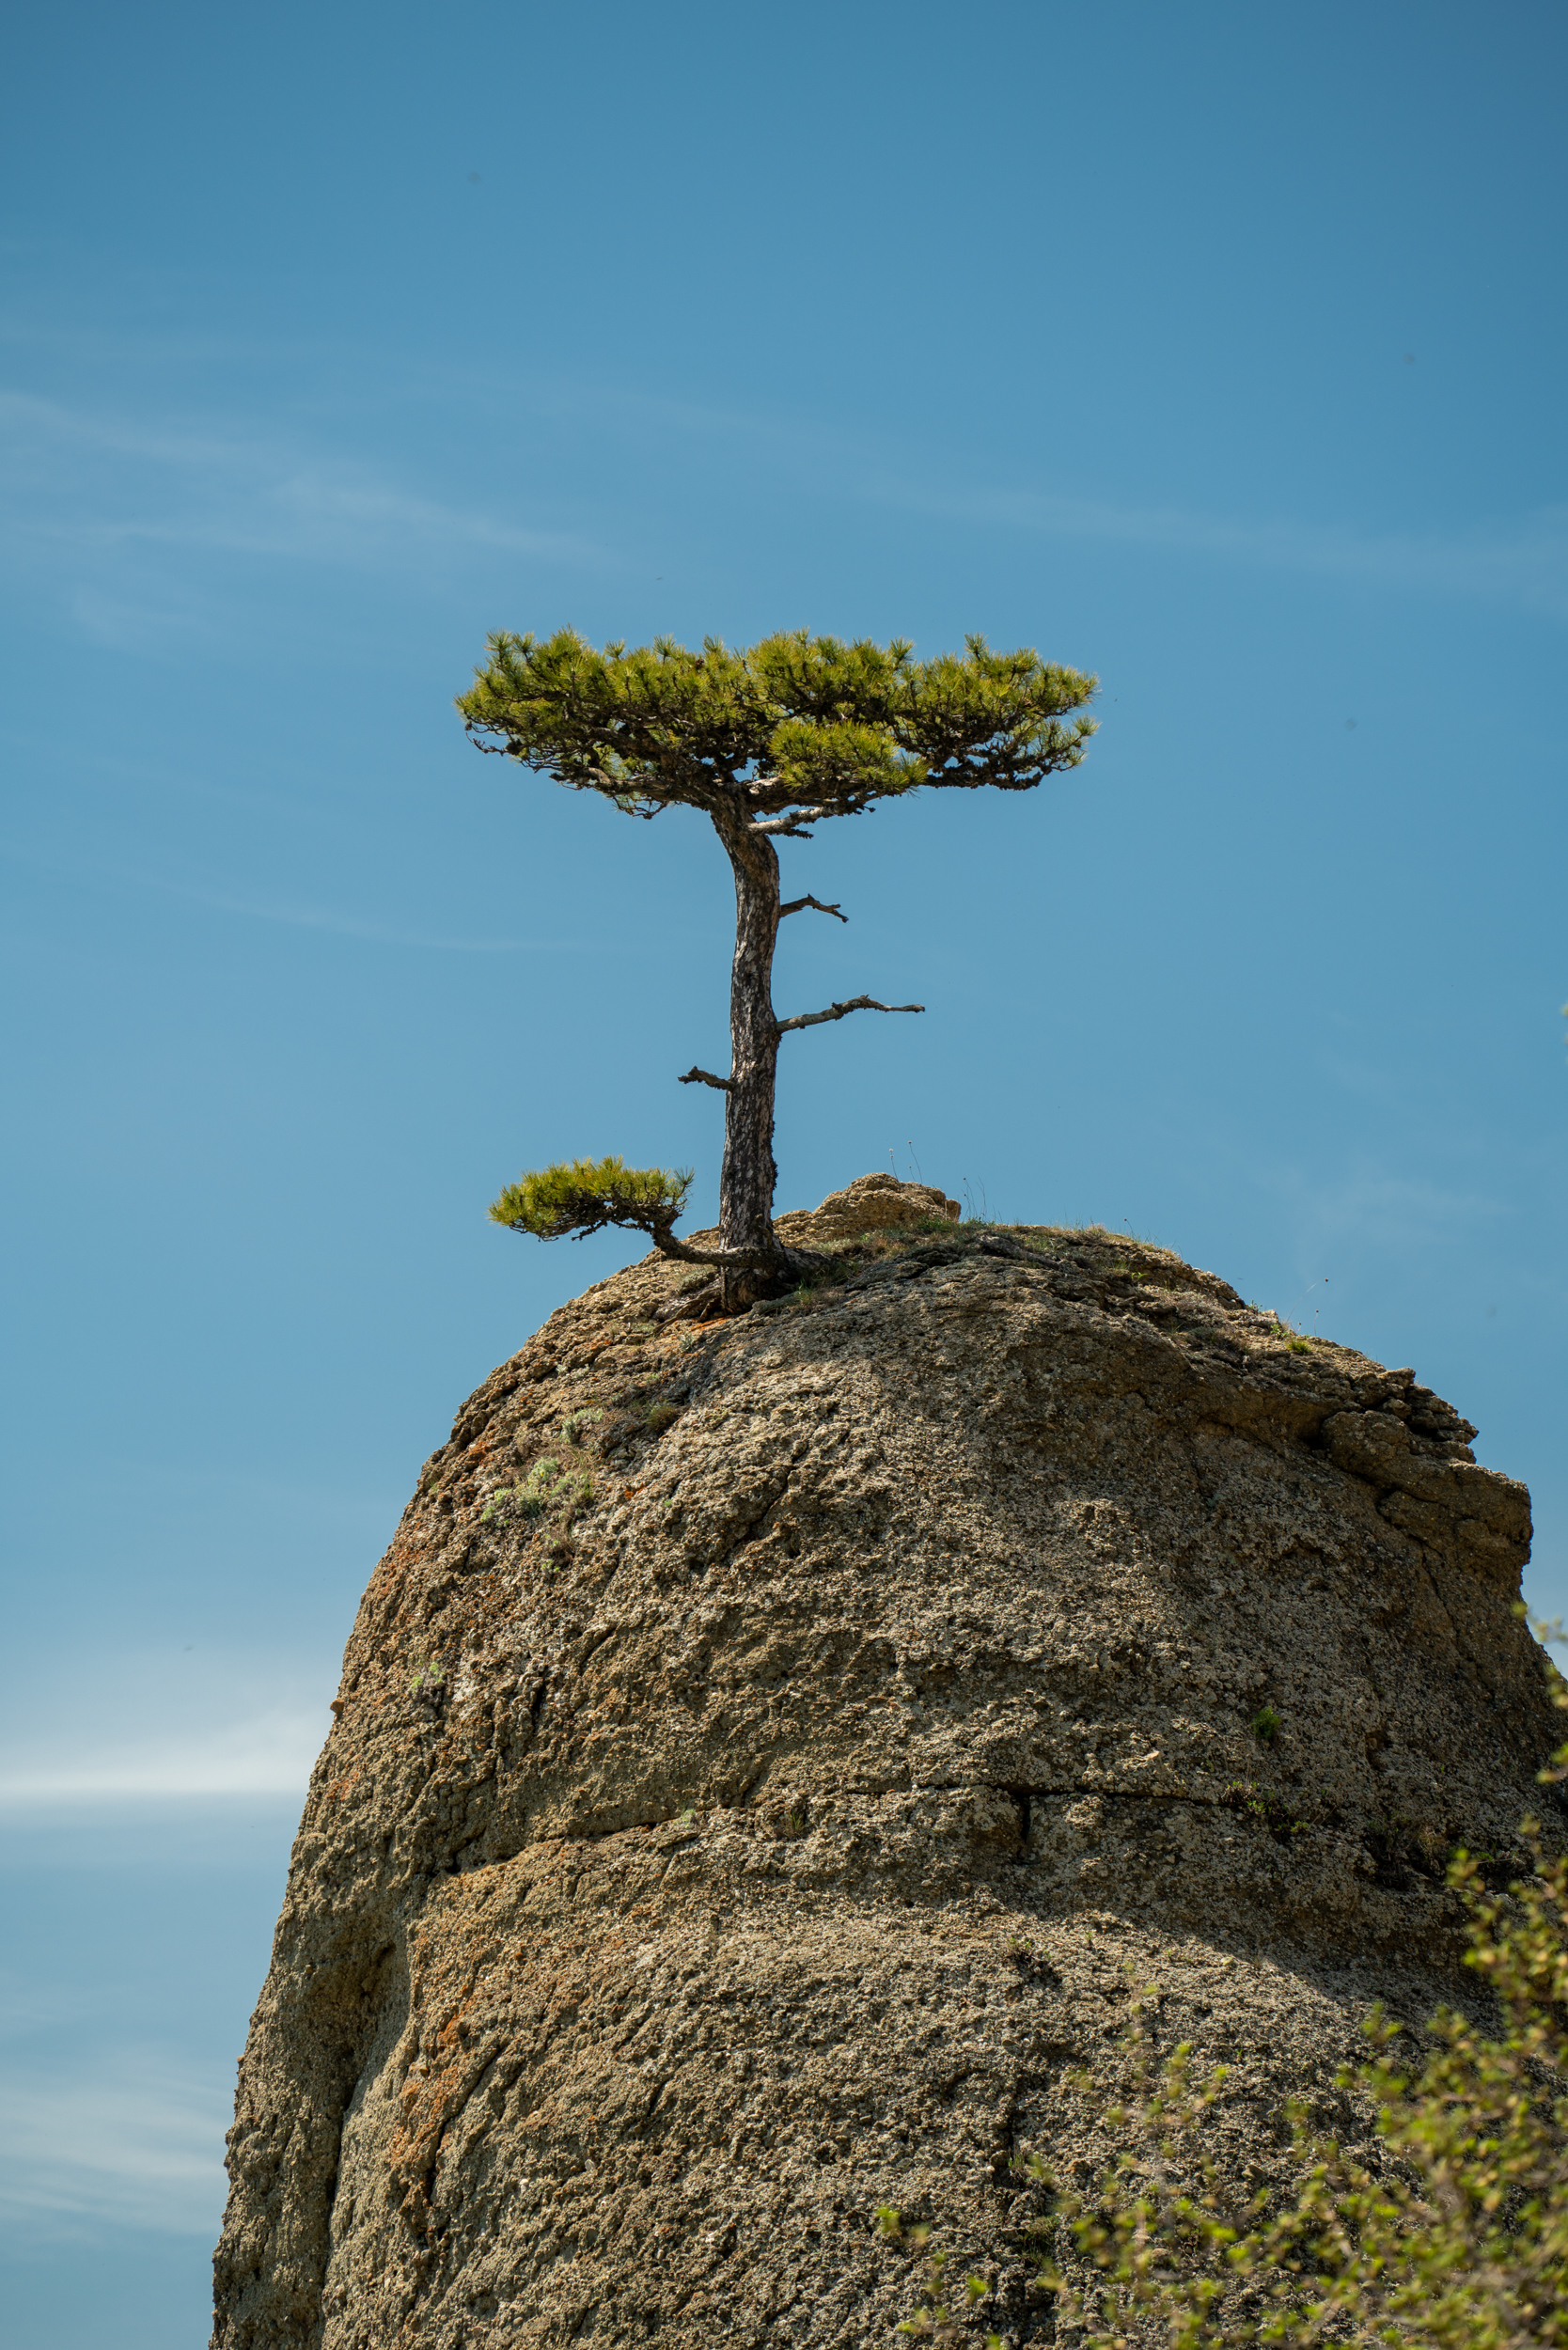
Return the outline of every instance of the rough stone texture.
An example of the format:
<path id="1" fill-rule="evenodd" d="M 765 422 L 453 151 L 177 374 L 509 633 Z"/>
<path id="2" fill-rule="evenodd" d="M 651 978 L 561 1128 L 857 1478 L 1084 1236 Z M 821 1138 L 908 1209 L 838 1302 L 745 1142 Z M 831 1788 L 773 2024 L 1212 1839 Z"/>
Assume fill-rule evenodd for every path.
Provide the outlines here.
<path id="1" fill-rule="evenodd" d="M 935 1187 L 901 1182 L 893 1175 L 875 1172 L 861 1177 L 824 1200 L 815 1212 L 789 1212 L 776 1219 L 776 1230 L 794 1245 L 823 1248 L 856 1240 L 869 1231 L 906 1228 L 919 1221 L 958 1221 L 962 1214 L 961 1203 Z"/>
<path id="2" fill-rule="evenodd" d="M 1329 2082 L 1377 1992 L 1415 2017 L 1453 1988 L 1457 1920 L 1441 1857 L 1456 1840 L 1503 1852 L 1555 1737 L 1535 1644 L 1511 1611 L 1530 1531 L 1525 1489 L 1473 1464 L 1467 1424 L 1403 1371 L 1286 1333 L 1215 1277 L 1110 1234 L 943 1229 L 950 1202 L 868 1177 L 793 1231 L 845 1250 L 839 1285 L 676 1336 L 649 1319 L 681 1274 L 650 1259 L 565 1307 L 464 1405 L 367 1590 L 295 1850 L 271 1970 L 242 2063 L 213 2338 L 223 2350 L 498 2350 L 517 2343 L 885 2344 L 917 2295 L 915 2256 L 875 2231 L 879 2204 L 934 2218 L 957 2256 L 996 2281 L 973 2323 L 1023 2342 L 1052 2324 L 1019 2249 L 1021 2148 L 1081 2165 L 1105 2151 L 1070 2076 L 1113 2059 L 1131 1982 L 1160 1979 L 1159 2033 L 1237 2063 L 1237 2170 L 1265 2174 L 1281 2157 L 1272 2113 L 1285 2092 Z"/>

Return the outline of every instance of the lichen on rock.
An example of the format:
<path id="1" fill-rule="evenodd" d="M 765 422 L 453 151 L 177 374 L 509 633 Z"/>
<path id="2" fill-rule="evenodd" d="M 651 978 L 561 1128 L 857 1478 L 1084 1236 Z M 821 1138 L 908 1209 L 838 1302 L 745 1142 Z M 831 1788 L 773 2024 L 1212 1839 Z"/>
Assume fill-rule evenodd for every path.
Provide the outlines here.
<path id="1" fill-rule="evenodd" d="M 875 2224 L 879 2205 L 931 2218 L 996 2289 L 975 2321 L 1022 2342 L 1050 2327 L 1018 2238 L 1032 2190 L 1014 2157 L 1034 2146 L 1068 2170 L 1105 2152 L 1072 2078 L 1110 2063 L 1132 1986 L 1159 1978 L 1158 2034 L 1232 2060 L 1253 2123 L 1234 2159 L 1262 2177 L 1282 2158 L 1271 2115 L 1293 2091 L 1325 2097 L 1374 1994 L 1419 2016 L 1452 1989 L 1460 1923 L 1442 1864 L 1454 1843 L 1504 1853 L 1556 1734 L 1536 1647 L 1513 1611 L 1530 1531 L 1525 1489 L 1474 1463 L 1469 1424 L 1403 1371 L 1295 1335 L 1171 1254 L 1100 1230 L 963 1227 L 943 1193 L 870 1176 L 779 1228 L 833 1258 L 824 1282 L 729 1322 L 660 1324 L 681 1271 L 651 1257 L 562 1308 L 459 1412 L 365 1594 L 295 1850 L 271 1969 L 243 2060 L 216 2288 L 218 2350 L 449 2350 L 588 2340 L 686 2345 L 881 2342 L 913 2303 L 919 2264 Z"/>

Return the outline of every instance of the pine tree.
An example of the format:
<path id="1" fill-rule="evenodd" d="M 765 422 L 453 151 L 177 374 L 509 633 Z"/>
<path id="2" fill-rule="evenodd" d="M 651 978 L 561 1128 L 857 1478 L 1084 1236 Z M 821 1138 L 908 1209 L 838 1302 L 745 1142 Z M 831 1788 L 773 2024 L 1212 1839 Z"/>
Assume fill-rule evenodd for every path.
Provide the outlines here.
<path id="1" fill-rule="evenodd" d="M 1079 760 L 1095 723 L 1080 714 L 1096 681 L 1024 650 L 997 654 L 972 635 L 964 653 L 917 663 L 910 647 L 783 633 L 739 650 L 710 637 L 696 653 L 666 637 L 630 651 L 620 643 L 597 650 L 569 628 L 541 642 L 503 633 L 489 639 L 487 663 L 457 704 L 478 747 L 513 759 L 573 790 L 595 791 L 627 814 L 651 819 L 671 806 L 694 807 L 709 816 L 731 863 L 737 901 L 730 997 L 731 1060 L 727 1076 L 692 1067 L 679 1081 L 715 1087 L 727 1099 L 718 1250 L 696 1251 L 672 1234 L 690 1177 L 584 1160 L 523 1178 L 492 1207 L 496 1219 L 550 1237 L 617 1222 L 645 1230 L 666 1253 L 719 1266 L 729 1306 L 788 1277 L 795 1261 L 773 1229 L 775 1088 L 782 1037 L 863 1010 L 917 1013 L 921 1005 L 887 1005 L 865 994 L 780 1021 L 772 1004 L 772 967 L 779 920 L 810 909 L 845 921 L 840 906 L 805 895 L 781 903 L 777 840 L 810 838 L 813 825 L 924 788 L 1027 790 Z"/>

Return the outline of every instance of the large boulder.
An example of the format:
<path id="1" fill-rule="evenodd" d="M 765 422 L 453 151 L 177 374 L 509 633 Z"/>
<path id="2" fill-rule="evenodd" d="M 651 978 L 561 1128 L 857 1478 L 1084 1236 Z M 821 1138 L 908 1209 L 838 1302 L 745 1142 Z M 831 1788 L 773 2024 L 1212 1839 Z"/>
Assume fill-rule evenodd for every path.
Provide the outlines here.
<path id="1" fill-rule="evenodd" d="M 916 1230 L 933 1223 L 958 1222 L 962 1215 L 962 1204 L 933 1186 L 899 1181 L 892 1173 L 872 1172 L 858 1178 L 843 1189 L 831 1195 L 813 1212 L 790 1212 L 776 1219 L 776 1230 L 796 1246 L 822 1248 L 890 1229 Z"/>
<path id="2" fill-rule="evenodd" d="M 295 1849 L 271 1969 L 242 2064 L 216 2295 L 219 2350 L 508 2350 L 522 2343 L 882 2344 L 918 2295 L 919 2263 L 875 2224 L 879 2206 L 923 2217 L 997 2289 L 973 2322 L 1023 2342 L 1051 2325 L 1018 2240 L 1032 2193 L 1014 2158 L 1031 2146 L 1081 2170 L 1105 2144 L 1074 2077 L 1109 2060 L 1135 1985 L 1159 1978 L 1158 2034 L 1232 2060 L 1242 2101 L 1229 2155 L 1248 2178 L 1278 2166 L 1278 2101 L 1332 2083 L 1376 1994 L 1414 2017 L 1453 1988 L 1459 1919 L 1442 1864 L 1457 1841 L 1505 1856 L 1555 1733 L 1538 1651 L 1513 1610 L 1529 1532 L 1524 1488 L 1473 1464 L 1467 1423 L 1403 1371 L 1291 1332 L 1176 1258 L 1102 1231 L 941 1230 L 943 1195 L 869 1177 L 825 1204 L 812 1245 L 844 1244 L 841 1281 L 699 1330 L 653 1321 L 681 1273 L 651 1258 L 565 1307 L 463 1405 L 366 1591 Z"/>

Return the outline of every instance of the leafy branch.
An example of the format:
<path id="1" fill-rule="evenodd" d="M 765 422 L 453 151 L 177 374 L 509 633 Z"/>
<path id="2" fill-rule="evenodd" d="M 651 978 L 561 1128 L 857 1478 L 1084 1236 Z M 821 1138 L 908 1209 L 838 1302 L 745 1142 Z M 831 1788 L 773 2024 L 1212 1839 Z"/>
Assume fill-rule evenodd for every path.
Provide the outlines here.
<path id="1" fill-rule="evenodd" d="M 769 1270 L 796 1269 L 808 1261 L 808 1252 L 786 1250 L 776 1241 L 766 1247 L 729 1249 L 697 1248 L 675 1235 L 672 1228 L 683 1208 L 694 1177 L 692 1170 L 632 1169 L 617 1155 L 596 1161 L 579 1159 L 524 1173 L 516 1183 L 507 1186 L 488 1209 L 490 1220 L 544 1240 L 584 1236 L 612 1226 L 644 1232 L 662 1254 L 689 1264 Z"/>
<path id="2" fill-rule="evenodd" d="M 1054 2198 L 1050 2229 L 1064 2225 L 1094 2281 L 1075 2284 L 1048 2255 L 1042 2271 L 1058 2294 L 1062 2317 L 1085 2329 L 1091 2350 L 1119 2350 L 1159 2330 L 1174 2350 L 1311 2350 L 1327 2341 L 1438 2350 L 1568 2350 L 1568 1857 L 1548 1858 L 1535 1820 L 1519 1829 L 1529 1871 L 1501 1893 L 1486 1890 L 1483 1859 L 1461 1852 L 1448 1876 L 1468 1909 L 1466 1963 L 1492 1994 L 1488 2026 L 1445 2007 L 1429 2023 L 1426 2055 L 1413 2070 L 1400 2060 L 1403 2028 L 1379 2006 L 1367 2022 L 1372 2057 L 1339 2080 L 1370 2097 L 1388 2161 L 1373 2169 L 1313 2132 L 1304 2101 L 1285 2108 L 1298 2176 L 1292 2195 L 1239 2201 L 1215 2153 L 1229 2075 L 1223 2064 L 1200 2078 L 1184 2044 L 1157 2071 L 1140 2011 L 1128 2032 L 1136 2092 L 1106 2116 L 1124 2148 L 1090 2194 L 1061 2186 L 1046 2163 L 1031 2155 L 1024 2167 Z M 1568 1777 L 1567 1746 L 1540 1776 L 1548 1784 Z M 1568 1705 L 1563 1681 L 1548 1662 L 1557 1706 Z"/>

